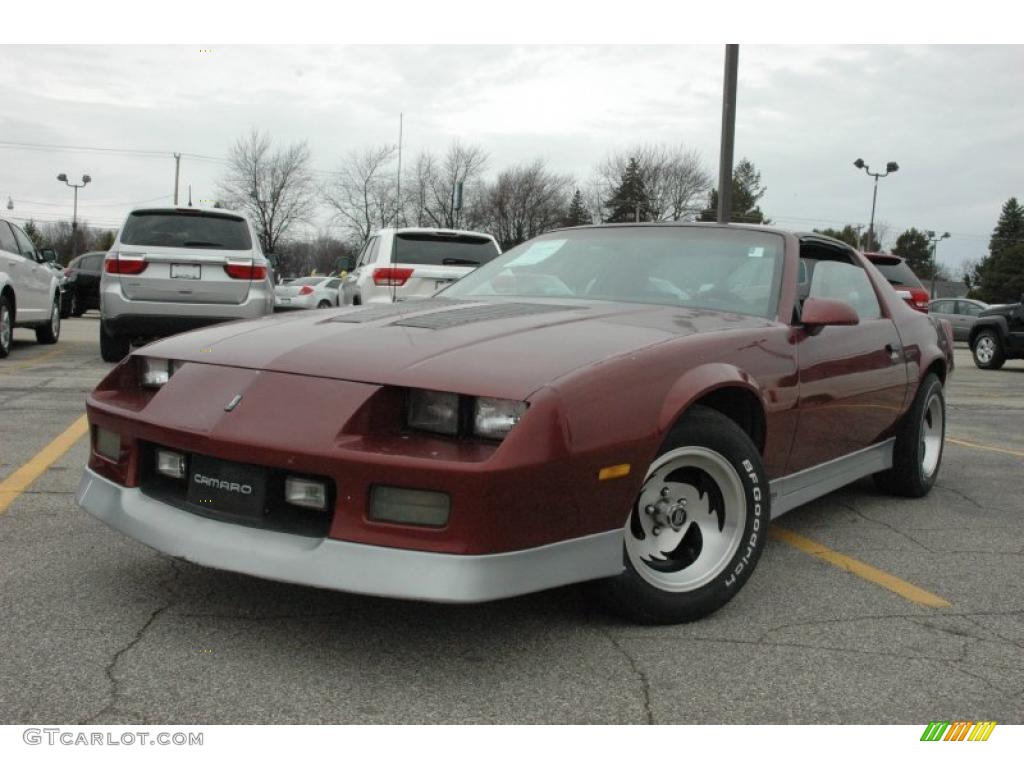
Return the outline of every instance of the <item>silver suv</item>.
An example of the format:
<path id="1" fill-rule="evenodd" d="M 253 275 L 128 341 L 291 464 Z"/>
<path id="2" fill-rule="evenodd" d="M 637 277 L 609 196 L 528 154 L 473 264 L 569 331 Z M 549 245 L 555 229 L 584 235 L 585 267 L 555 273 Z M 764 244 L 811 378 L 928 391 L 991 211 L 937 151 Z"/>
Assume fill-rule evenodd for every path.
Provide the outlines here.
<path id="1" fill-rule="evenodd" d="M 105 361 L 116 362 L 128 354 L 132 341 L 160 337 L 224 321 L 256 318 L 273 313 L 273 289 L 268 262 L 261 250 L 254 228 L 244 215 L 220 209 L 190 208 L 135 209 L 129 214 L 106 258 L 100 286 L 101 319 L 100 328 L 101 355 Z"/>

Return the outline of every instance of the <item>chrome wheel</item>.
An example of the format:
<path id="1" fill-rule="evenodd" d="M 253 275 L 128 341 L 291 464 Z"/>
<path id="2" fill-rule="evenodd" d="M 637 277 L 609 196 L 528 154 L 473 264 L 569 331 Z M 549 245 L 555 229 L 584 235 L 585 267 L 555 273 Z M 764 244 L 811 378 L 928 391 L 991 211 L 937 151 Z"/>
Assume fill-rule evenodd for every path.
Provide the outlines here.
<path id="1" fill-rule="evenodd" d="M 975 347 L 975 356 L 978 361 L 983 364 L 987 364 L 991 362 L 995 354 L 995 341 L 990 335 L 984 335 L 977 340 Z"/>
<path id="2" fill-rule="evenodd" d="M 55 301 L 52 309 L 51 318 L 51 330 L 52 334 L 55 338 L 59 336 L 60 326 L 61 321 L 60 314 L 60 306 L 59 301 Z"/>
<path id="3" fill-rule="evenodd" d="M 925 477 L 930 477 L 935 473 L 941 457 L 944 434 L 944 411 L 941 393 L 937 390 L 932 392 L 925 406 L 923 416 L 920 433 L 922 464 L 921 468 Z"/>
<path id="4" fill-rule="evenodd" d="M 734 556 L 740 544 L 747 519 L 747 501 L 742 480 L 733 465 L 721 454 L 704 447 L 692 446 L 670 451 L 659 457 L 651 467 L 625 528 L 626 552 L 636 572 L 646 581 L 658 589 L 671 592 L 687 592 L 703 586 L 719 575 Z"/>
<path id="5" fill-rule="evenodd" d="M 10 347 L 12 336 L 12 324 L 10 312 L 6 304 L 0 304 L 0 348 L 5 350 Z"/>

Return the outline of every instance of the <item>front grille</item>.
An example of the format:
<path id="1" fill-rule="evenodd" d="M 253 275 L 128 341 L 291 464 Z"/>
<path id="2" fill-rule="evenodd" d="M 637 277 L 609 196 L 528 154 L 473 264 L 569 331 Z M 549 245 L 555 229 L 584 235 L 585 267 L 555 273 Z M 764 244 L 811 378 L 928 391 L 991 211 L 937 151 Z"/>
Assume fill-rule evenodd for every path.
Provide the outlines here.
<path id="1" fill-rule="evenodd" d="M 156 472 L 156 452 L 161 446 L 143 442 L 140 446 L 140 489 L 143 494 L 193 514 L 229 523 L 298 535 L 322 538 L 327 535 L 333 516 L 334 503 L 336 498 L 334 483 L 328 478 L 282 470 L 277 468 L 235 464 L 212 457 L 169 449 L 186 456 L 188 466 L 185 479 L 174 479 Z M 190 499 L 189 486 L 193 476 L 192 469 L 197 459 L 218 462 L 226 468 L 239 467 L 252 476 L 261 477 L 265 485 L 265 496 L 262 503 L 244 511 L 234 511 L 201 504 Z M 322 511 L 300 507 L 286 503 L 284 499 L 285 478 L 291 475 L 326 482 L 328 493 L 327 509 Z"/>

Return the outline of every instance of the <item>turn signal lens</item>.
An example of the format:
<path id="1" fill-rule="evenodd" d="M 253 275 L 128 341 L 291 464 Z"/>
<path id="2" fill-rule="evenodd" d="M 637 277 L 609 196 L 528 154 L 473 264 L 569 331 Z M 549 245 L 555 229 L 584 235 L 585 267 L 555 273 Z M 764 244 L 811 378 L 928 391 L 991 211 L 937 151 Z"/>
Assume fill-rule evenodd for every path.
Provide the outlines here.
<path id="1" fill-rule="evenodd" d="M 158 450 L 156 454 L 156 471 L 160 474 L 177 479 L 183 479 L 186 474 L 186 460 L 184 455 L 176 452 L 165 450 Z"/>
<path id="2" fill-rule="evenodd" d="M 95 438 L 95 449 L 98 454 L 105 458 L 115 462 L 120 461 L 121 445 L 121 438 L 119 434 L 103 428 L 97 428 Z"/>
<path id="3" fill-rule="evenodd" d="M 370 509 L 370 519 L 375 521 L 436 527 L 441 527 L 447 524 L 450 512 L 450 498 L 446 493 L 376 485 L 371 488 Z"/>

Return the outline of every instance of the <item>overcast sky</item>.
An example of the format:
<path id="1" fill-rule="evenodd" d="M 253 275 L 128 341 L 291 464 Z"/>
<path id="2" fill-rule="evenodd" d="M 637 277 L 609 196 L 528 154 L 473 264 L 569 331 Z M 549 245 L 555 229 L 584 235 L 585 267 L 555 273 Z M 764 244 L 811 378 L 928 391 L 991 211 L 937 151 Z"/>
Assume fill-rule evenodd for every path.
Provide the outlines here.
<path id="1" fill-rule="evenodd" d="M 397 140 L 398 114 L 404 111 L 406 156 L 425 148 L 442 149 L 454 136 L 481 145 L 490 155 L 489 172 L 538 157 L 585 184 L 606 154 L 638 142 L 669 142 L 698 150 L 716 178 L 721 111 L 723 46 L 656 46 L 216 47 L 205 53 L 196 46 L 0 46 L 0 142 L 111 148 L 159 155 L 0 147 L 0 204 L 15 203 L 6 216 L 49 220 L 70 215 L 72 192 L 54 178 L 60 171 L 75 179 L 88 172 L 94 180 L 80 195 L 80 218 L 114 227 L 132 204 L 171 202 L 175 151 L 223 159 L 234 139 L 254 126 L 281 142 L 308 140 L 316 169 L 330 172 L 348 149 Z M 740 53 L 736 156 L 752 159 L 769 189 L 760 206 L 776 224 L 798 230 L 869 221 L 872 181 L 851 165 L 858 156 L 880 171 L 888 160 L 898 161 L 901 171 L 880 182 L 876 221 L 890 226 L 890 240 L 910 226 L 953 234 L 939 249 L 940 261 L 951 267 L 983 254 L 1003 201 L 1024 193 L 1024 46 L 839 46 L 799 47 L 743 45 Z M 182 190 L 191 182 L 195 201 L 211 199 L 223 163 L 186 156 L 182 162 Z"/>

